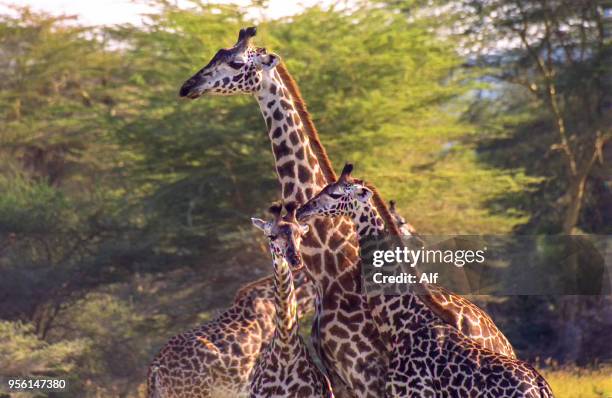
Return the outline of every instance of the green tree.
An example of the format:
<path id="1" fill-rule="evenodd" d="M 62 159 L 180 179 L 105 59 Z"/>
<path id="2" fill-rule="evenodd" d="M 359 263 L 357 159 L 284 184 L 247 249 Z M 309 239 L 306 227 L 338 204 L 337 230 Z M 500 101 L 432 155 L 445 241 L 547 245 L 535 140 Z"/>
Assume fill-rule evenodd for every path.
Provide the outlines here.
<path id="1" fill-rule="evenodd" d="M 612 198 L 608 186 L 610 166 L 605 149 L 612 133 L 610 114 L 610 41 L 605 32 L 603 10 L 599 1 L 551 1 L 547 0 L 479 1 L 454 1 L 460 18 L 455 28 L 464 35 L 464 50 L 471 64 L 483 71 L 488 85 L 475 100 L 468 116 L 470 120 L 483 128 L 480 150 L 482 161 L 500 168 L 523 166 L 528 175 L 539 177 L 532 191 L 500 196 L 491 203 L 502 209 L 525 209 L 530 213 L 529 221 L 519 228 L 518 232 L 571 234 L 577 232 L 606 233 L 610 232 L 610 205 Z M 513 297 L 504 303 L 505 316 L 528 320 L 529 328 L 515 328 L 508 322 L 510 336 L 519 347 L 533 354 L 569 362 L 589 362 L 597 358 L 607 359 L 608 353 L 595 353 L 590 347 L 601 347 L 605 342 L 584 336 L 592 336 L 605 325 L 611 302 L 605 297 L 538 296 L 534 297 Z M 581 265 L 578 259 L 573 259 L 576 270 Z M 542 251 L 552 248 L 541 246 Z"/>
<path id="2" fill-rule="evenodd" d="M 54 325 L 55 318 L 69 304 L 86 294 L 90 289 L 128 277 L 141 258 L 151 253 L 151 244 L 144 240 L 132 240 L 137 231 L 123 198 L 126 186 L 117 173 L 116 145 L 112 141 L 113 85 L 120 80 L 118 54 L 107 50 L 104 35 L 95 30 L 73 25 L 68 17 L 56 17 L 32 12 L 26 8 L 16 8 L 17 15 L 0 15 L 1 88 L 0 93 L 0 239 L 2 246 L 0 266 L 3 276 L 0 280 L 0 314 L 2 318 L 31 323 L 38 338 L 45 339 Z"/>
<path id="3" fill-rule="evenodd" d="M 604 225 L 593 224 L 585 216 L 585 202 L 609 176 L 609 165 L 604 158 L 604 147 L 612 135 L 609 107 L 611 42 L 605 33 L 603 11 L 599 1 L 575 1 L 557 0 L 471 1 L 461 1 L 465 18 L 461 23 L 469 37 L 471 45 L 477 44 L 480 49 L 478 64 L 489 69 L 493 78 L 522 88 L 532 99 L 521 96 L 513 97 L 527 99 L 527 106 L 517 106 L 513 109 L 529 109 L 532 123 L 528 139 L 536 144 L 538 151 L 532 152 L 532 159 L 550 159 L 541 167 L 552 182 L 547 185 L 557 194 L 555 210 L 561 214 L 556 221 L 559 230 L 570 235 L 578 227 L 595 232 Z M 595 181 L 589 192 L 588 179 Z"/>
<path id="4" fill-rule="evenodd" d="M 423 17 L 407 23 L 407 18 L 390 10 L 365 6 L 349 13 L 331 9 L 312 8 L 288 20 L 269 21 L 260 25 L 257 42 L 280 54 L 299 83 L 332 160 L 338 166 L 347 160 L 356 162 L 361 175 L 380 186 L 386 196 L 397 200 L 405 210 L 410 203 L 410 220 L 425 232 L 506 231 L 526 217 L 519 212 L 504 214 L 489 211 L 484 204 L 502 192 L 520 190 L 530 182 L 520 170 L 502 171 L 478 165 L 474 144 L 468 137 L 474 133 L 473 128 L 459 119 L 465 104 L 460 98 L 470 87 L 461 71 L 461 60 L 451 41 L 438 40 L 429 28 L 432 17 Z M 140 193 L 151 206 L 151 216 L 166 229 L 169 247 L 189 242 L 189 252 L 206 251 L 221 262 L 229 242 L 225 237 L 257 209 L 263 208 L 277 196 L 275 180 L 263 123 L 253 100 L 245 97 L 219 98 L 207 97 L 194 102 L 178 102 L 175 92 L 185 78 L 206 63 L 219 46 L 233 43 L 238 28 L 246 24 L 238 8 L 206 4 L 188 12 L 163 2 L 164 12 L 154 16 L 144 30 L 134 28 L 115 32 L 131 41 L 127 55 L 131 69 L 132 96 L 118 112 L 125 122 L 118 130 L 119 139 L 139 156 L 132 176 L 142 182 Z M 431 205 L 431 195 L 435 192 L 447 201 Z"/>

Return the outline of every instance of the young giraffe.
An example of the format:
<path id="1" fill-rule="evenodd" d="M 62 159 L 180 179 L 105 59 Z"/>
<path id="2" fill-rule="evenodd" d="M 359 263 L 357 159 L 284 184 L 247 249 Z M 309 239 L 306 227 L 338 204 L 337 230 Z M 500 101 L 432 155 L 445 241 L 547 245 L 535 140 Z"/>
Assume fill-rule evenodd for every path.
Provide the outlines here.
<path id="1" fill-rule="evenodd" d="M 295 207 L 287 209 L 286 217 L 281 217 L 282 205 L 270 207 L 274 219 L 269 222 L 252 217 L 253 225 L 263 231 L 268 239 L 273 262 L 275 281 L 275 300 L 276 314 L 275 319 L 276 327 L 271 341 L 262 351 L 253 370 L 252 379 L 250 383 L 250 398 L 334 398 L 328 379 L 313 361 L 299 333 L 294 284 L 291 268 L 296 269 L 302 267 L 302 260 L 299 251 L 302 238 L 308 231 L 308 225 L 299 225 L 295 218 Z"/>
<path id="2" fill-rule="evenodd" d="M 352 164 L 346 164 L 340 176 L 336 182 L 329 184 L 314 197 L 298 209 L 298 219 L 305 220 L 310 217 L 323 215 L 328 217 L 347 216 L 353 220 L 359 235 L 360 241 L 373 237 L 381 237 L 390 233 L 399 234 L 396 224 L 388 225 L 389 231 L 385 230 L 385 223 L 379 212 L 382 206 L 376 206 L 371 200 L 375 190 L 373 186 L 367 186 L 361 181 L 353 179 L 350 174 L 353 168 Z M 496 326 L 491 318 L 480 308 L 470 301 L 437 285 L 428 285 L 426 293 L 421 295 L 421 300 L 436 314 L 443 320 L 468 337 L 472 338 L 484 347 L 492 351 L 512 358 L 516 357 L 512 346 L 506 337 Z M 381 325 L 379 331 L 388 330 L 388 325 Z M 388 298 L 393 301 L 400 301 L 399 297 L 394 296 Z M 396 302 L 393 307 L 397 306 L 397 310 L 401 309 L 400 305 Z"/>
<path id="3" fill-rule="evenodd" d="M 423 296 L 405 292 L 400 296 L 376 296 L 370 301 L 377 324 L 382 328 L 381 332 L 391 359 L 385 383 L 386 397 L 523 397 L 527 398 L 552 397 L 552 391 L 541 375 L 529 365 L 512 357 L 494 352 L 482 346 L 489 346 L 490 340 L 483 340 L 481 336 L 466 337 L 460 324 L 443 322 Z M 342 215 L 351 216 L 360 234 L 360 243 L 373 236 L 381 237 L 384 232 L 383 221 L 374 206 L 369 202 L 373 193 L 371 187 L 350 178 L 351 165 L 347 165 L 337 182 L 329 185 L 320 193 L 298 210 L 298 220 L 315 215 L 324 215 L 331 217 Z M 513 350 L 504 336 L 495 328 L 499 334 L 497 348 L 513 356 Z M 479 312 L 494 326 L 488 316 L 477 307 L 466 301 L 472 308 Z M 442 289 L 439 294 L 452 295 Z"/>
<path id="4" fill-rule="evenodd" d="M 303 239 L 302 252 L 306 273 L 316 286 L 317 300 L 312 336 L 313 344 L 330 375 L 336 396 L 345 386 L 353 396 L 361 398 L 380 398 L 383 393 L 383 379 L 389 359 L 380 354 L 385 349 L 359 284 L 358 243 L 351 221 L 347 219 L 315 218 L 309 221 L 310 231 Z M 180 91 L 181 96 L 195 99 L 204 94 L 217 95 L 252 94 L 258 102 L 266 123 L 284 203 L 304 203 L 329 182 L 335 181 L 336 177 L 295 83 L 277 55 L 268 53 L 265 48 L 255 48 L 250 42 L 255 33 L 255 27 L 240 30 L 237 43 L 231 48 L 219 50 L 207 65 L 184 83 Z"/>
<path id="5" fill-rule="evenodd" d="M 268 276 L 243 286 L 236 294 L 232 306 L 220 314 L 215 319 L 189 331 L 174 336 L 161 349 L 149 366 L 147 380 L 147 398 L 197 398 L 246 397 L 249 385 L 249 376 L 261 349 L 272 337 L 275 327 L 275 309 L 274 276 Z M 299 273 L 296 277 L 298 313 L 303 314 L 313 309 L 315 296 L 314 285 L 306 280 L 303 274 Z"/>

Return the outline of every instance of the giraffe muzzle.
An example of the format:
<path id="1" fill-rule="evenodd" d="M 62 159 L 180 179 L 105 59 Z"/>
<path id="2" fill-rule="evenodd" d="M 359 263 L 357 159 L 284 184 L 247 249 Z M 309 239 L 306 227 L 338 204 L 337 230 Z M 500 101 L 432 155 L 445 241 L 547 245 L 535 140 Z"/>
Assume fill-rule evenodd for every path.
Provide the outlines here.
<path id="1" fill-rule="evenodd" d="M 201 96 L 203 92 L 199 88 L 202 82 L 194 77 L 192 77 L 186 81 L 181 87 L 179 93 L 180 97 L 186 97 L 191 99 L 195 99 Z"/>
<path id="2" fill-rule="evenodd" d="M 294 268 L 300 267 L 302 263 L 300 256 L 298 254 L 294 254 L 289 257 L 289 261 L 290 265 Z"/>
<path id="3" fill-rule="evenodd" d="M 307 205 L 304 205 L 297 209 L 296 214 L 296 219 L 299 221 L 303 221 L 308 218 L 312 215 L 312 211 L 311 206 Z"/>

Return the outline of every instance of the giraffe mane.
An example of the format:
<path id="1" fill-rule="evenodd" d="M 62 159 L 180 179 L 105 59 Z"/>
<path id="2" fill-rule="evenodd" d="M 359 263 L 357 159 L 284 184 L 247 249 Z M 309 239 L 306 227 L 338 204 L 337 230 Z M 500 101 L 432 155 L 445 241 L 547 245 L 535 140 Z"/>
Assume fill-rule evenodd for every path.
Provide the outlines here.
<path id="1" fill-rule="evenodd" d="M 238 301 L 248 294 L 253 289 L 267 284 L 274 281 L 274 275 L 269 275 L 248 283 L 240 287 L 237 291 L 234 296 L 234 302 Z"/>
<path id="2" fill-rule="evenodd" d="M 324 175 L 328 182 L 335 181 L 337 178 L 330 161 L 324 148 L 321 143 L 318 132 L 307 109 L 306 104 L 302 96 L 297 84 L 287 69 L 284 63 L 280 62 L 276 68 L 281 79 L 290 93 L 297 111 L 302 121 L 306 133 L 310 141 L 313 150 L 322 170 Z"/>

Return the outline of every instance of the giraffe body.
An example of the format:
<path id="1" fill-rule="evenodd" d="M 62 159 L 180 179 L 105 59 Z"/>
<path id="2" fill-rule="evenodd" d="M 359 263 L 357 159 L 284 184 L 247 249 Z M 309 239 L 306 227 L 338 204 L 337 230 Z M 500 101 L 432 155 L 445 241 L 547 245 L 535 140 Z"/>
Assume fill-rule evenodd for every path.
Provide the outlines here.
<path id="1" fill-rule="evenodd" d="M 162 348 L 149 366 L 147 384 L 149 398 L 205 398 L 246 397 L 248 393 L 249 376 L 260 352 L 270 339 L 275 329 L 274 316 L 275 311 L 273 278 L 267 277 L 248 285 L 239 291 L 232 306 L 220 314 L 214 319 L 196 328 L 172 337 Z M 314 306 L 314 286 L 301 278 L 301 283 L 296 291 L 299 313 L 309 312 Z"/>
<path id="2" fill-rule="evenodd" d="M 389 233 L 385 229 L 385 223 L 378 210 L 371 200 L 373 187 L 350 177 L 352 166 L 347 165 L 338 181 L 329 184 L 313 198 L 302 206 L 298 211 L 298 218 L 303 219 L 315 215 L 324 215 L 330 217 L 347 216 L 352 219 L 356 227 L 361 242 L 371 237 L 377 237 L 381 238 Z M 516 357 L 512 345 L 491 319 L 486 312 L 468 300 L 437 285 L 428 285 L 426 293 L 420 296 L 423 302 L 430 307 L 435 314 L 466 336 L 473 339 L 492 351 L 512 358 Z M 401 297 L 395 296 L 388 296 L 383 304 L 402 311 Z M 378 330 L 387 335 L 390 330 L 390 325 L 377 321 Z M 372 310 L 375 317 L 380 310 L 373 306 Z"/>
<path id="3" fill-rule="evenodd" d="M 319 369 L 312 359 L 299 333 L 293 277 L 290 267 L 302 267 L 302 261 L 299 251 L 300 242 L 309 227 L 299 225 L 295 219 L 295 209 L 283 218 L 280 206 L 272 208 L 276 218 L 269 223 L 259 219 L 253 219 L 254 225 L 263 230 L 268 238 L 273 261 L 275 280 L 275 331 L 269 345 L 264 348 L 258 358 L 251 380 L 249 397 L 254 398 L 334 398 L 327 376 Z"/>
<path id="4" fill-rule="evenodd" d="M 388 346 L 391 361 L 385 382 L 386 386 L 386 397 L 480 397 L 503 398 L 544 398 L 553 397 L 552 391 L 546 381 L 538 372 L 525 362 L 493 352 L 459 332 L 456 328 L 442 321 L 415 295 L 403 295 L 401 298 L 404 310 L 390 314 L 387 307 L 377 317 L 389 323 L 397 332 L 393 334 Z"/>
<path id="5" fill-rule="evenodd" d="M 376 295 L 370 299 L 369 304 L 386 346 L 390 361 L 385 378 L 385 393 L 387 397 L 534 397 L 553 397 L 547 382 L 529 365 L 516 359 L 511 346 L 505 337 L 493 343 L 488 339 L 483 339 L 482 333 L 469 333 L 474 327 L 468 325 L 471 319 L 441 317 L 428 297 L 409 293 L 396 296 Z M 382 236 L 384 232 L 383 222 L 375 207 L 369 202 L 373 192 L 362 183 L 349 177 L 353 166 L 347 165 L 338 181 L 327 186 L 317 195 L 298 210 L 298 218 L 324 214 L 331 217 L 342 215 L 351 216 L 360 234 L 361 242 L 372 236 Z M 467 310 L 480 313 L 495 327 L 489 317 L 481 310 L 463 298 L 461 304 L 467 307 L 457 314 L 464 314 Z M 452 293 L 432 287 L 435 292 L 450 298 L 454 298 Z M 487 345 L 498 348 L 502 353 L 486 349 Z M 499 336 L 504 336 L 495 328 Z"/>

